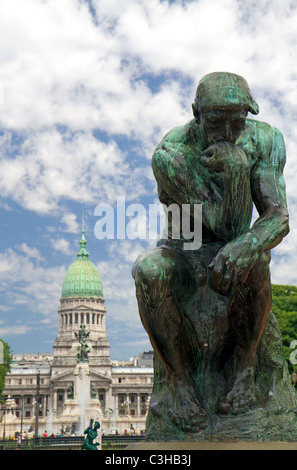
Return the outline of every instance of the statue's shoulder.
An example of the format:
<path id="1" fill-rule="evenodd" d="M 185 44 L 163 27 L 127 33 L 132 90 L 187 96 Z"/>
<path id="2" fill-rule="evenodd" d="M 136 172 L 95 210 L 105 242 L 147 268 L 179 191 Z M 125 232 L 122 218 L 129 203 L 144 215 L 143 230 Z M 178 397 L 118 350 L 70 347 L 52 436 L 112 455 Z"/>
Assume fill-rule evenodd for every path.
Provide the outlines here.
<path id="1" fill-rule="evenodd" d="M 182 148 L 188 146 L 189 141 L 192 127 L 195 121 L 193 120 L 183 126 L 176 127 L 170 130 L 163 138 L 157 146 L 154 151 L 152 158 L 152 167 L 155 177 L 158 179 L 161 175 L 168 174 L 172 177 L 174 176 L 175 172 L 172 167 L 174 161 L 177 155 L 185 155 L 187 152 L 183 152 Z"/>
<path id="2" fill-rule="evenodd" d="M 254 164 L 260 164 L 265 166 L 276 165 L 282 167 L 286 159 L 286 154 L 284 138 L 280 130 L 266 122 L 252 119 L 247 119 L 244 131 L 243 132 L 241 140 L 241 146 Z"/>
<path id="3" fill-rule="evenodd" d="M 176 127 L 170 130 L 163 138 L 157 146 L 155 150 L 156 152 L 160 149 L 166 149 L 173 148 L 181 144 L 186 144 L 190 138 L 191 132 L 195 124 L 195 120 L 192 120 L 185 125 Z"/>
<path id="4" fill-rule="evenodd" d="M 266 122 L 248 118 L 246 121 L 246 125 L 245 127 L 248 132 L 258 144 L 262 149 L 263 147 L 271 149 L 276 144 L 282 146 L 284 145 L 284 139 L 282 134 L 280 130 Z"/>
<path id="5" fill-rule="evenodd" d="M 177 153 L 177 151 L 181 151 L 183 145 L 186 146 L 191 142 L 192 137 L 193 129 L 195 125 L 195 120 L 192 120 L 185 125 L 176 127 L 172 129 L 167 133 L 156 147 L 154 151 L 152 159 L 152 163 L 153 167 L 166 165 L 173 160 Z"/>

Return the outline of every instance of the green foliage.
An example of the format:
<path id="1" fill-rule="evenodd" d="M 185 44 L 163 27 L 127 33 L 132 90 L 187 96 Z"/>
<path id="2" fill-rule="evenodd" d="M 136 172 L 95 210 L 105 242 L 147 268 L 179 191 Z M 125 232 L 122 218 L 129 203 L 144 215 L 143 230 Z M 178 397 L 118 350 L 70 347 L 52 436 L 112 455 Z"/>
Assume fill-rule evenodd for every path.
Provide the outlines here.
<path id="1" fill-rule="evenodd" d="M 290 348 L 292 341 L 296 341 L 297 344 L 297 287 L 286 285 L 272 285 L 272 311 L 276 316 L 283 338 L 283 346 L 285 357 L 288 362 L 290 372 L 297 371 L 297 364 L 295 365 L 291 364 L 290 359 L 290 354 L 297 349 L 297 346 Z"/>
<path id="2" fill-rule="evenodd" d="M 1 396 L 4 389 L 5 383 L 5 376 L 10 370 L 10 366 L 12 358 L 11 357 L 11 353 L 9 345 L 1 339 L 0 340 L 1 344 L 2 342 L 3 348 L 3 358 L 1 353 L 0 358 L 1 359 L 0 366 L 0 396 Z M 2 348 L 0 344 L 1 350 Z"/>

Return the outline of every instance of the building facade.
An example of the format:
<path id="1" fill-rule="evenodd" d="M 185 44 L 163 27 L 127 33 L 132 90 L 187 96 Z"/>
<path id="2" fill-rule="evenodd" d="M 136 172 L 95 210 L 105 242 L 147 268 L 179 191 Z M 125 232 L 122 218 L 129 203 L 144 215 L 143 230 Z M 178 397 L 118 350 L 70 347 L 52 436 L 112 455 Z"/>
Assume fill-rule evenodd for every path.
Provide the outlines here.
<path id="1" fill-rule="evenodd" d="M 54 353 L 14 355 L 11 370 L 7 375 L 3 394 L 5 401 L 0 410 L 0 437 L 14 437 L 16 432 L 25 432 L 29 435 L 58 434 L 81 434 L 84 425 L 82 415 L 99 419 L 102 431 L 107 434 L 140 433 L 144 432 L 146 419 L 153 383 L 153 351 L 143 353 L 127 362 L 112 361 L 110 357 L 110 347 L 106 332 L 106 311 L 101 278 L 86 249 L 86 241 L 83 227 L 77 255 L 75 260 L 69 268 L 64 279 L 58 312 L 58 334 L 53 346 Z"/>

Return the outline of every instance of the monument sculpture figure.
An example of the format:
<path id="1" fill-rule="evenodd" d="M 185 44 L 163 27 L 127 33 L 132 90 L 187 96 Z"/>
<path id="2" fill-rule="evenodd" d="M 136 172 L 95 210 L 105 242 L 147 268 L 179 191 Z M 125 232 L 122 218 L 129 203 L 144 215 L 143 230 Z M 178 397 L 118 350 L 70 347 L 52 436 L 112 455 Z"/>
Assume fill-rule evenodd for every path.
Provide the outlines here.
<path id="1" fill-rule="evenodd" d="M 67 398 L 69 399 L 73 399 L 74 397 L 74 386 L 72 382 L 67 388 Z"/>
<path id="2" fill-rule="evenodd" d="M 214 72 L 203 77 L 198 86 L 193 108 L 194 119 L 185 125 L 171 130 L 155 149 L 152 159 L 152 169 L 157 182 L 159 199 L 168 212 L 167 237 L 159 240 L 156 247 L 141 254 L 135 262 L 132 273 L 135 280 L 139 314 L 155 352 L 155 377 L 147 424 L 147 439 L 218 439 L 235 438 L 281 440 L 296 437 L 295 407 L 296 401 L 282 350 L 282 339 L 275 317 L 271 311 L 270 250 L 279 244 L 289 231 L 285 185 L 283 173 L 286 157 L 284 140 L 280 131 L 267 123 L 249 118 L 248 113 L 256 115 L 259 109 L 244 78 L 236 74 L 227 72 Z M 181 209 L 186 203 L 190 206 L 192 224 L 195 216 L 194 204 L 202 204 L 202 241 L 199 249 L 185 249 L 183 234 L 176 238 L 173 217 L 170 217 L 170 207 L 175 204 Z M 258 219 L 251 225 L 253 206 L 258 212 Z"/>
<path id="3" fill-rule="evenodd" d="M 81 363 L 85 363 L 88 362 L 88 354 L 90 351 L 90 349 L 86 342 L 86 338 L 89 337 L 90 332 L 89 331 L 87 332 L 84 324 L 82 324 L 78 333 L 76 331 L 75 334 L 76 338 L 78 338 L 80 345 L 80 349 L 77 355 L 76 356 L 77 362 Z"/>
<path id="4" fill-rule="evenodd" d="M 97 421 L 95 421 L 95 424 L 93 419 L 91 419 L 90 422 L 89 426 L 85 429 L 84 434 L 86 434 L 86 436 L 84 442 L 82 446 L 82 450 L 98 450 L 98 446 L 101 445 L 97 442 L 92 442 L 97 438 L 98 434 L 97 430 L 100 429 L 100 423 Z"/>

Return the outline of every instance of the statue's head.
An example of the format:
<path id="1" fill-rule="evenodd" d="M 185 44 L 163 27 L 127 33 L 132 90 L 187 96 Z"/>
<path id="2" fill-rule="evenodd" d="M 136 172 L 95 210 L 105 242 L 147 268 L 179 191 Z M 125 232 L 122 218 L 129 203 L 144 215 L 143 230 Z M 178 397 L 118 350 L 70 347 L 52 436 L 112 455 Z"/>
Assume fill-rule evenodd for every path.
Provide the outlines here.
<path id="1" fill-rule="evenodd" d="M 233 73 L 225 72 L 217 72 L 209 74 L 202 78 L 198 85 L 195 100 L 192 106 L 194 115 L 197 123 L 201 125 L 205 134 L 209 144 L 219 141 L 230 141 L 235 142 L 244 126 L 247 113 L 258 114 L 259 108 L 252 96 L 248 84 L 244 78 Z"/>

